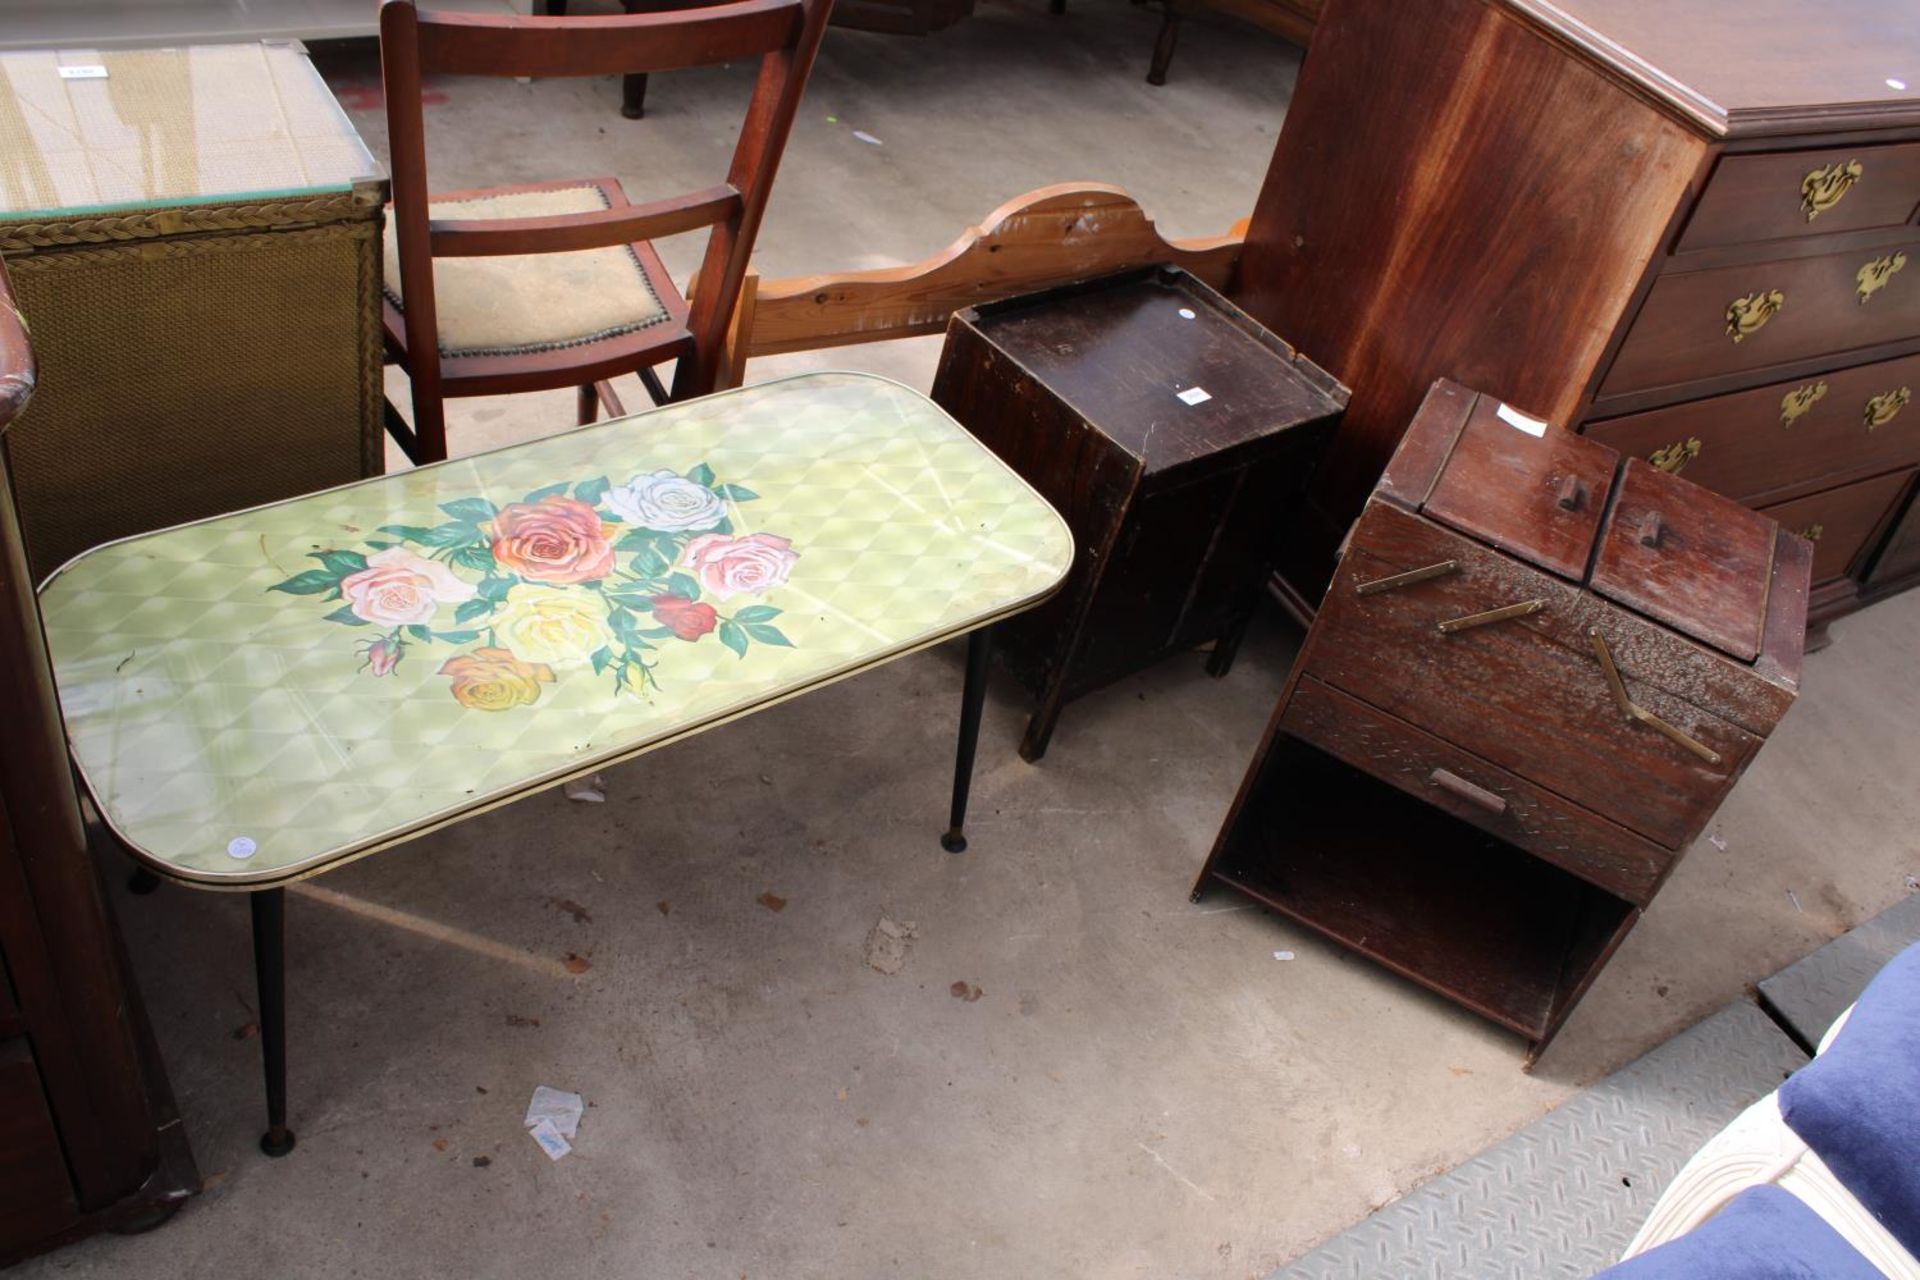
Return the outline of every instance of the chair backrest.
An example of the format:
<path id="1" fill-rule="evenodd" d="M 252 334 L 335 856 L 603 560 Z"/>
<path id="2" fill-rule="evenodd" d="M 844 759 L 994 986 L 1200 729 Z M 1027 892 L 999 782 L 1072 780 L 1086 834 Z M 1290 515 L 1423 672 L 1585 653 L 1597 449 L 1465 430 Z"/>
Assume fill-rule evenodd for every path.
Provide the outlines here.
<path id="1" fill-rule="evenodd" d="M 393 197 L 410 373 L 417 382 L 424 376 L 438 395 L 438 346 L 431 263 L 433 257 L 515 255 L 607 247 L 712 226 L 688 320 L 694 350 L 678 362 L 673 389 L 675 399 L 712 391 L 717 362 L 773 179 L 825 27 L 831 0 L 741 0 L 667 12 L 581 17 L 522 17 L 420 12 L 412 0 L 384 0 L 380 16 L 383 74 L 390 139 Z M 761 59 L 758 76 L 725 180 L 695 192 L 595 212 L 494 220 L 430 220 L 421 87 L 424 76 L 438 74 L 526 77 L 584 76 L 671 70 L 753 58 Z"/>

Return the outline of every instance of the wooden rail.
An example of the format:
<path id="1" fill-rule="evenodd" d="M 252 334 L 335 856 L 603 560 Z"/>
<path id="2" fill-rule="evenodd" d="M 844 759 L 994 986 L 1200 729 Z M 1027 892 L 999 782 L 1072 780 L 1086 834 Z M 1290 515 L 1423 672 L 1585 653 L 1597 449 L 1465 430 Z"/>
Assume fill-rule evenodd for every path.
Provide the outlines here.
<path id="1" fill-rule="evenodd" d="M 1041 187 L 1004 203 L 939 254 L 903 267 L 763 280 L 749 271 L 723 357 L 719 386 L 738 386 L 747 358 L 943 332 L 952 313 L 965 307 L 1147 265 L 1176 264 L 1217 289 L 1231 288 L 1245 228 L 1244 219 L 1225 236 L 1168 241 L 1132 197 L 1113 185 L 1075 183 Z"/>

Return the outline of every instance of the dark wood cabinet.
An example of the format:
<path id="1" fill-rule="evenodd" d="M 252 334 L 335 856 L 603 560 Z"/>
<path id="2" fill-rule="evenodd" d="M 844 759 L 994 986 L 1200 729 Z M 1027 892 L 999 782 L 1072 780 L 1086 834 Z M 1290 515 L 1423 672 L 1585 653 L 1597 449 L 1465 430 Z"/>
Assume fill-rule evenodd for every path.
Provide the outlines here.
<path id="1" fill-rule="evenodd" d="M 7 429 L 33 388 L 34 369 L 4 270 L 0 268 L 0 727 L 0 1008 L 0 1264 L 86 1231 L 159 1219 L 197 1188 L 198 1178 L 126 967 L 90 854 L 14 499 Z"/>
<path id="2" fill-rule="evenodd" d="M 1877 553 L 1907 490 L 1895 477 L 1920 464 L 1920 410 L 1910 409 L 1920 345 L 1920 33 L 1902 0 L 1857 0 L 1813 7 L 1782 0 L 1454 0 L 1328 0 L 1246 235 L 1237 300 L 1354 389 L 1345 420 L 1286 547 L 1282 576 L 1296 602 L 1309 609 L 1331 572 L 1332 555 L 1433 379 L 1454 378 L 1777 516 L 1824 527 L 1811 611 L 1817 623 L 1920 580 L 1920 566 Z"/>
<path id="3" fill-rule="evenodd" d="M 1797 691 L 1814 547 L 1761 514 L 1574 434 L 1552 431 L 1487 396 L 1441 381 L 1417 414 L 1354 527 L 1251 770 L 1194 890 L 1223 882 L 1545 1046 L 1787 710 Z"/>
<path id="4" fill-rule="evenodd" d="M 959 312 L 952 321 L 931 397 L 1055 505 L 1073 530 L 1077 558 L 1067 583 L 1052 601 L 997 628 L 996 650 L 1039 700 L 1020 752 L 1029 760 L 1043 755 L 1064 702 L 1139 669 L 1165 655 L 1213 641 L 1212 671 L 1224 675 L 1253 605 L 1278 517 L 1305 482 L 1346 398 L 1343 388 L 1212 290 L 1178 268 L 1153 269 Z"/>

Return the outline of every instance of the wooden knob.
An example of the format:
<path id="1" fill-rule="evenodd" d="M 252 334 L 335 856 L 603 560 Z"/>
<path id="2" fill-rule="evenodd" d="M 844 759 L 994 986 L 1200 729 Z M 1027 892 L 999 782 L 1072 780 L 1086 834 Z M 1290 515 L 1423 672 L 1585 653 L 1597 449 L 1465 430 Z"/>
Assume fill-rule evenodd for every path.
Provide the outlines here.
<path id="1" fill-rule="evenodd" d="M 1583 494 L 1583 487 L 1577 477 L 1570 475 L 1563 479 L 1558 488 L 1557 499 L 1559 508 L 1570 511 L 1578 510 Z"/>
<path id="2" fill-rule="evenodd" d="M 1638 538 L 1641 545 L 1650 548 L 1657 548 L 1660 544 L 1663 533 L 1663 524 L 1658 511 L 1649 511 L 1641 521 Z"/>

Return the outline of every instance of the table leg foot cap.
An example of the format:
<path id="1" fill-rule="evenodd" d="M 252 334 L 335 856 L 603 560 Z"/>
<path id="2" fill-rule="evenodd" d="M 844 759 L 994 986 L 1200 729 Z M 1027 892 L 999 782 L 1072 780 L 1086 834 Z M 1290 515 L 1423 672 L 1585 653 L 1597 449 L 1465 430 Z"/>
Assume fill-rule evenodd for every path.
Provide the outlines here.
<path id="1" fill-rule="evenodd" d="M 965 836 L 959 828 L 954 828 L 943 834 L 940 838 L 941 847 L 950 854 L 956 854 L 964 852 L 969 847 Z"/>
<path id="2" fill-rule="evenodd" d="M 283 1126 L 276 1126 L 262 1135 L 259 1145 L 265 1155 L 276 1158 L 285 1156 L 294 1149 L 296 1142 L 295 1134 Z"/>

